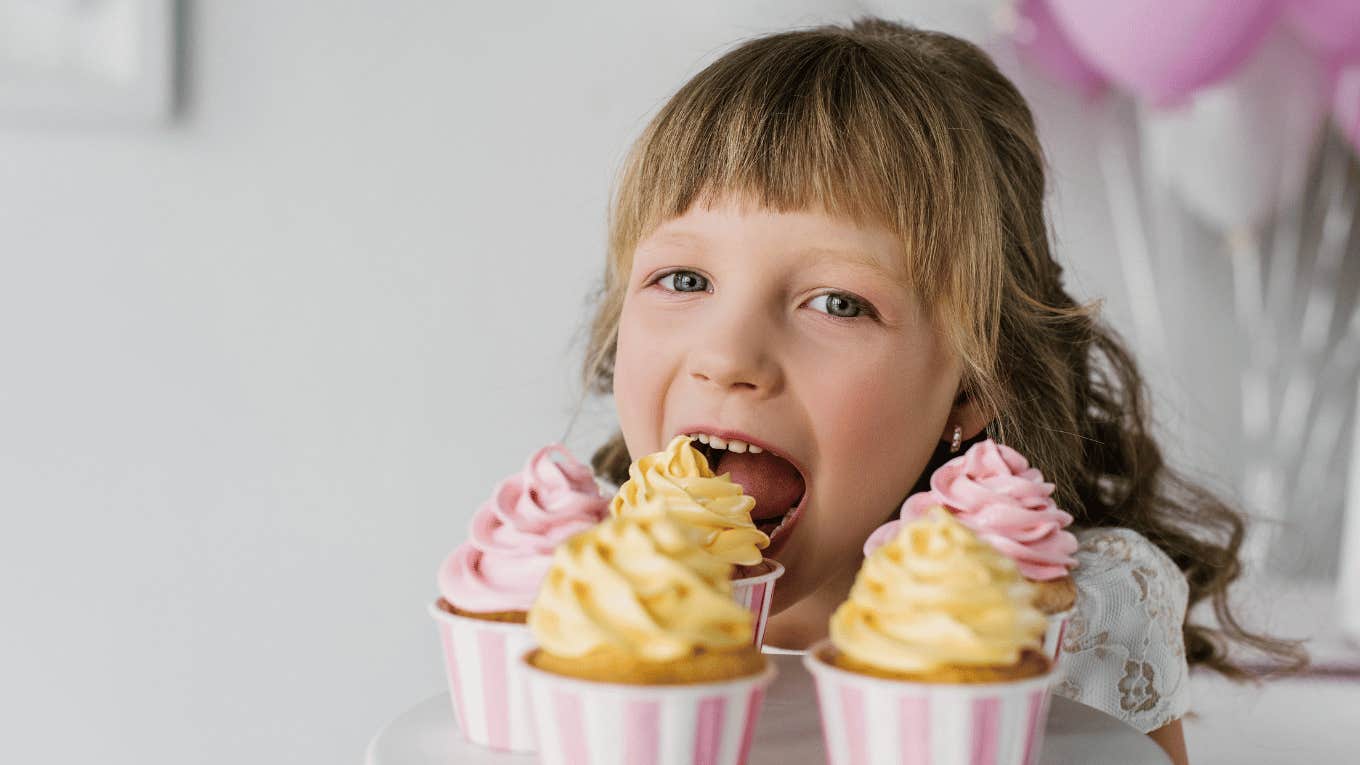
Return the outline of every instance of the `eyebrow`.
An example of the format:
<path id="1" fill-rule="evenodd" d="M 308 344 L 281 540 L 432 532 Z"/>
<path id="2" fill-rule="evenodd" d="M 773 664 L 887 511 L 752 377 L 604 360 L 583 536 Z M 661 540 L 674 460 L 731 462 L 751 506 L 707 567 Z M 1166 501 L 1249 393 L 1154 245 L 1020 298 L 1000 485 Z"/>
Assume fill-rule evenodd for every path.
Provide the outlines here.
<path id="1" fill-rule="evenodd" d="M 860 250 L 813 246 L 798 250 L 795 254 L 812 258 L 830 257 L 862 267 L 873 272 L 877 275 L 892 282 L 905 285 L 908 281 L 906 274 L 899 270 L 886 267 L 874 257 Z"/>
<path id="2" fill-rule="evenodd" d="M 908 276 L 900 269 L 888 268 L 871 255 L 861 250 L 822 246 L 811 246 L 796 249 L 791 255 L 805 259 L 832 258 L 865 268 L 880 277 L 901 285 L 908 285 Z M 703 246 L 709 242 L 705 237 L 684 231 L 673 231 L 655 235 L 645 246 L 648 249 L 662 245 Z"/>
<path id="3" fill-rule="evenodd" d="M 642 244 L 643 248 L 650 249 L 659 245 L 674 244 L 687 245 L 691 244 L 702 245 L 707 241 L 704 237 L 686 232 L 674 231 L 652 235 Z"/>

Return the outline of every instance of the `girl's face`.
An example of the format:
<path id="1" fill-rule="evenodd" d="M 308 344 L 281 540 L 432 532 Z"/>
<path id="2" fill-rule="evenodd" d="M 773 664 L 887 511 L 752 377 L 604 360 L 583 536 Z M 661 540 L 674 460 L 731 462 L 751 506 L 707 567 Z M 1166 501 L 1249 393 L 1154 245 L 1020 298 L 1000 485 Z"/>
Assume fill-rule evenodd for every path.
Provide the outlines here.
<path id="1" fill-rule="evenodd" d="M 730 198 L 705 210 L 700 204 L 655 229 L 635 249 L 620 321 L 614 387 L 621 429 L 632 458 L 661 450 L 675 435 L 709 433 L 763 445 L 765 454 L 731 455 L 731 466 L 714 465 L 718 473 L 730 472 L 758 500 L 753 515 L 773 540 L 766 554 L 787 566 L 771 609 L 782 610 L 860 564 L 862 542 L 902 503 L 947 428 L 959 381 L 959 368 L 901 274 L 901 243 L 887 228 L 859 226 L 813 210 L 781 214 Z M 771 452 L 792 461 L 798 472 L 769 456 Z"/>

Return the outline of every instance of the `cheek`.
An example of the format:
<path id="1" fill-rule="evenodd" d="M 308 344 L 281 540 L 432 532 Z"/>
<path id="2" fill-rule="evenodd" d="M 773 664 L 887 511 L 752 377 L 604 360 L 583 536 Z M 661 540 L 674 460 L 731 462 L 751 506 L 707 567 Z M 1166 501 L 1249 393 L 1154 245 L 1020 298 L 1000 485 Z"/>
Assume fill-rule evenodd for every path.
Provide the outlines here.
<path id="1" fill-rule="evenodd" d="M 662 411 L 661 396 L 664 390 L 661 353 L 664 344 L 649 338 L 646 328 L 641 326 L 636 316 L 629 312 L 626 305 L 620 319 L 617 351 L 615 359 L 613 393 L 620 427 L 630 454 L 634 457 L 660 450 L 662 445 L 655 443 L 658 437 L 654 432 L 658 413 Z"/>
<path id="2" fill-rule="evenodd" d="M 858 539 L 887 518 L 908 493 L 933 452 L 948 415 L 954 384 L 947 365 L 941 364 L 929 353 L 903 353 L 885 355 L 880 361 L 860 366 L 853 375 L 822 381 L 815 400 L 823 403 L 815 417 L 825 473 L 824 487 L 841 501 L 840 524 L 830 531 Z"/>
<path id="3" fill-rule="evenodd" d="M 902 387 L 879 383 L 859 386 L 855 395 L 842 397 L 840 405 L 828 413 L 826 437 L 820 440 L 828 449 L 827 466 L 832 473 L 827 487 L 835 486 L 838 495 L 846 500 L 845 507 L 857 515 L 853 522 L 842 527 L 848 532 L 858 534 L 883 522 L 910 489 L 933 450 L 938 431 L 937 415 L 920 399 L 905 395 Z"/>
<path id="4" fill-rule="evenodd" d="M 913 451 L 912 446 L 932 448 L 939 431 L 941 417 L 947 414 L 947 408 L 935 402 L 939 397 L 912 385 L 910 381 L 897 377 L 867 377 L 854 387 L 854 395 L 840 395 L 826 412 L 824 436 L 818 440 L 834 448 L 829 457 L 852 456 L 857 461 L 870 457 L 870 464 L 893 460 L 905 451 Z"/>

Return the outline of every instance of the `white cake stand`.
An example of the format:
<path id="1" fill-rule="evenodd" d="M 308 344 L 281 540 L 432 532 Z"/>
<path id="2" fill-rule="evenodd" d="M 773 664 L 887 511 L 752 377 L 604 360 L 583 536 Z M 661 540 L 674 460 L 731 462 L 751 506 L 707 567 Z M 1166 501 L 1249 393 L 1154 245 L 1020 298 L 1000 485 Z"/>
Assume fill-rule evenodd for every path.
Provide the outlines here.
<path id="1" fill-rule="evenodd" d="M 537 762 L 537 754 L 513 755 L 493 752 L 465 742 L 454 724 L 449 696 L 445 692 L 421 702 L 394 719 L 373 738 L 367 752 L 367 765 L 512 765 Z M 780 673 L 766 696 L 759 719 L 748 765 L 822 765 L 826 762 L 813 682 L 797 655 L 769 655 Z M 1044 765 L 1085 765 L 1089 763 L 1120 763 L 1124 765 L 1163 765 L 1170 760 L 1151 739 L 1109 715 L 1061 697 L 1053 697 L 1040 762 Z"/>

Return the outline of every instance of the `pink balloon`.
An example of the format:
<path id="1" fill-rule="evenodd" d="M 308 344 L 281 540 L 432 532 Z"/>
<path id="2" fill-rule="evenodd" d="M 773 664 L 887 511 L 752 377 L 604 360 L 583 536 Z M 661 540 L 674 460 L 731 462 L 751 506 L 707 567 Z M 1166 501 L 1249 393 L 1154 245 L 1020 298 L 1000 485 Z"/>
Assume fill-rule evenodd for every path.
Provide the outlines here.
<path id="1" fill-rule="evenodd" d="M 1258 226 L 1280 210 L 1293 205 L 1304 191 L 1308 158 L 1318 140 L 1329 109 L 1328 79 L 1310 49 L 1286 30 L 1280 28 L 1260 45 L 1257 51 L 1230 77 L 1196 92 L 1182 108 L 1143 111 L 1143 132 L 1148 162 L 1195 214 L 1224 231 L 1248 229 Z"/>
<path id="2" fill-rule="evenodd" d="M 1047 0 L 1058 23 L 1083 56 L 1114 81 L 1161 107 L 1178 104 L 1197 89 L 1221 79 L 1234 71 L 1278 20 L 1281 9 L 1279 0 L 1059 0 Z"/>
<path id="3" fill-rule="evenodd" d="M 1315 50 L 1328 61 L 1339 61 L 1349 59 L 1360 59 L 1360 0 L 1292 0 L 1285 13 L 1290 26 Z"/>
<path id="4" fill-rule="evenodd" d="M 1333 98 L 1333 116 L 1338 127 L 1357 152 L 1360 153 L 1360 64 L 1341 70 L 1337 78 Z"/>
<path id="5" fill-rule="evenodd" d="M 1075 89 L 1085 98 L 1094 99 L 1103 93 L 1108 85 L 1105 77 L 1082 57 L 1058 24 L 1045 0 L 1021 0 L 1017 10 L 1019 18 L 1012 39 L 1020 55 L 1050 77 L 1062 84 Z"/>

